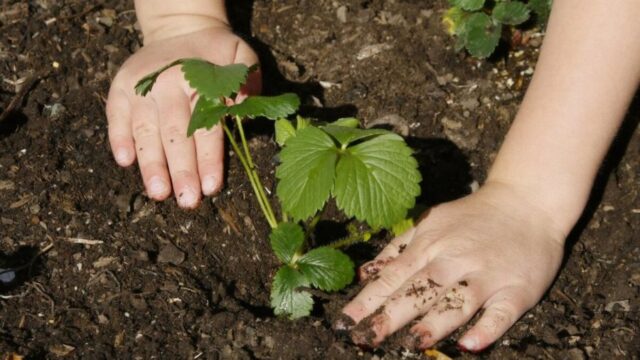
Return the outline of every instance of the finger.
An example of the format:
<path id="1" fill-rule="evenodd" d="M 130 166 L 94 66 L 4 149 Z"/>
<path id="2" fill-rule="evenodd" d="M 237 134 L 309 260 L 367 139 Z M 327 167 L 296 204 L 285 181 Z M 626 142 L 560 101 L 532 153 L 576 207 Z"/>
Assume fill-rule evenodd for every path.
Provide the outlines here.
<path id="1" fill-rule="evenodd" d="M 198 172 L 200 177 L 202 192 L 207 196 L 213 195 L 221 189 L 223 182 L 224 158 L 224 134 L 221 126 L 218 125 L 209 130 L 201 129 L 196 131 L 194 135 L 196 148 Z"/>
<path id="2" fill-rule="evenodd" d="M 124 91 L 123 91 L 116 86 L 112 86 L 109 92 L 106 108 L 106 113 L 109 125 L 108 128 L 109 139 L 113 155 L 117 163 L 121 166 L 128 166 L 132 165 L 135 159 L 135 152 L 131 122 L 131 109 L 129 100 Z"/>
<path id="3" fill-rule="evenodd" d="M 198 173 L 194 140 L 187 137 L 187 128 L 191 114 L 189 97 L 178 87 L 167 83 L 161 90 L 153 94 L 153 98 L 157 106 L 161 125 L 160 132 L 175 196 L 179 206 L 185 208 L 195 208 L 199 204 L 201 196 L 201 188 Z"/>
<path id="4" fill-rule="evenodd" d="M 370 283 L 343 309 L 343 313 L 350 317 L 356 323 L 370 315 L 377 309 L 399 288 L 411 277 L 426 265 L 426 257 L 422 252 L 409 250 L 416 244 L 412 243 L 408 245 L 407 250 L 389 263 L 378 273 L 376 280 Z"/>
<path id="5" fill-rule="evenodd" d="M 489 346 L 505 333 L 535 302 L 528 300 L 526 295 L 522 294 L 527 292 L 520 288 L 512 287 L 500 291 L 490 298 L 487 302 L 486 308 L 483 314 L 476 324 L 460 339 L 458 343 L 461 349 L 472 352 L 479 352 Z"/>
<path id="6" fill-rule="evenodd" d="M 156 200 L 165 200 L 170 194 L 171 190 L 168 171 L 161 140 L 158 122 L 158 113 L 156 108 L 152 99 L 148 98 L 140 98 L 133 108 L 132 117 L 134 144 L 142 177 L 149 197 Z"/>
<path id="7" fill-rule="evenodd" d="M 458 276 L 441 262 L 433 262 L 413 276 L 388 298 L 373 315 L 362 320 L 353 330 L 352 337 L 355 343 L 376 347 L 386 337 L 399 329 L 415 318 L 423 314 L 445 295 L 452 298 L 455 294 L 451 289 L 446 294 L 447 285 Z M 371 333 L 372 329 L 375 336 Z"/>
<path id="8" fill-rule="evenodd" d="M 423 350 L 432 346 L 458 328 L 462 326 L 472 318 L 484 302 L 487 292 L 488 287 L 485 278 L 464 276 L 464 280 L 457 281 L 455 285 L 446 290 L 433 306 L 429 308 L 426 314 L 409 329 L 409 334 L 405 340 L 406 347 L 410 349 L 418 349 Z"/>
<path id="9" fill-rule="evenodd" d="M 358 272 L 360 281 L 367 281 L 368 279 L 375 278 L 378 273 L 391 261 L 403 252 L 411 241 L 415 232 L 415 227 L 413 227 L 391 241 L 373 260 L 366 263 L 360 267 Z"/>
<path id="10" fill-rule="evenodd" d="M 244 100 L 248 96 L 261 94 L 262 85 L 262 77 L 261 70 L 259 69 L 251 73 L 250 73 L 245 84 L 241 88 L 235 101 L 240 102 Z M 241 63 L 248 66 L 252 66 L 259 63 L 259 60 L 252 49 L 244 41 L 240 41 L 235 55 L 234 63 Z"/>

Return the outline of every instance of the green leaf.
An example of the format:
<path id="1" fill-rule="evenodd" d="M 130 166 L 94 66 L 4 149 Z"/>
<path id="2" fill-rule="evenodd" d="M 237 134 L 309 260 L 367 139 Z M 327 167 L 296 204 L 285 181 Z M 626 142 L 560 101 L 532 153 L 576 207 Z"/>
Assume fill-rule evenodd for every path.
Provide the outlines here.
<path id="1" fill-rule="evenodd" d="M 241 103 L 229 107 L 229 114 L 236 115 L 236 116 L 253 118 L 258 117 L 263 117 L 274 120 L 286 117 L 296 112 L 300 104 L 300 101 L 297 95 L 292 93 L 288 93 L 277 96 L 270 97 L 266 96 L 252 96 L 247 98 Z"/>
<path id="2" fill-rule="evenodd" d="M 146 96 L 152 89 L 156 81 L 158 76 L 163 72 L 171 67 L 181 64 L 184 61 L 181 59 L 175 61 L 140 79 L 135 86 L 135 93 L 142 96 Z"/>
<path id="3" fill-rule="evenodd" d="M 450 35 L 459 34 L 461 28 L 465 18 L 469 15 L 459 7 L 454 6 L 447 10 L 447 11 L 444 15 L 442 21 L 447 31 Z"/>
<path id="4" fill-rule="evenodd" d="M 531 9 L 536 15 L 539 23 L 545 23 L 548 19 L 551 9 L 552 4 L 552 0 L 530 0 L 528 4 Z"/>
<path id="5" fill-rule="evenodd" d="M 468 17 L 464 24 L 464 28 L 459 35 L 464 37 L 465 46 L 472 55 L 478 58 L 487 58 L 493 53 L 499 42 L 501 34 L 502 28 L 501 24 L 495 24 L 489 16 L 483 13 L 475 13 Z"/>
<path id="6" fill-rule="evenodd" d="M 468 11 L 476 11 L 482 9 L 485 3 L 485 0 L 449 0 L 449 2 L 452 6 L 456 6 Z"/>
<path id="7" fill-rule="evenodd" d="M 202 96 L 200 96 L 194 108 L 188 128 L 187 132 L 187 136 L 192 136 L 195 131 L 201 128 L 211 129 L 214 126 L 219 123 L 220 119 L 226 115 L 227 107 L 221 103 L 220 99 L 210 100 Z"/>
<path id="8" fill-rule="evenodd" d="M 341 145 L 346 146 L 353 142 L 367 138 L 385 134 L 392 133 L 390 131 L 382 129 L 361 129 L 334 125 L 330 124 L 320 128 L 337 140 Z"/>
<path id="9" fill-rule="evenodd" d="M 299 130 L 312 126 L 312 122 L 310 119 L 302 117 L 303 116 L 297 115 L 296 118 L 296 129 Z"/>
<path id="10" fill-rule="evenodd" d="M 234 64 L 223 66 L 216 65 L 210 62 L 200 59 L 183 59 L 181 68 L 188 83 L 194 89 L 202 96 L 204 96 L 211 100 L 222 97 L 230 97 L 239 91 L 241 86 L 245 83 L 250 69 L 245 64 Z"/>
<path id="11" fill-rule="evenodd" d="M 312 285 L 324 291 L 335 291 L 343 288 L 352 282 L 355 274 L 354 269 L 354 265 L 349 257 L 339 250 L 327 247 L 320 247 L 310 251 L 298 260 L 296 264 L 301 273 L 310 281 Z"/>
<path id="12" fill-rule="evenodd" d="M 406 218 L 396 223 L 391 227 L 391 231 L 395 237 L 402 235 L 404 233 L 410 229 L 414 226 L 414 222 L 412 218 Z"/>
<path id="13" fill-rule="evenodd" d="M 298 224 L 292 223 L 279 223 L 277 228 L 273 229 L 270 235 L 270 241 L 272 249 L 277 257 L 283 264 L 291 264 L 296 253 L 300 251 L 304 241 L 304 233 L 302 229 Z"/>
<path id="14" fill-rule="evenodd" d="M 275 139 L 278 145 L 282 147 L 289 138 L 295 136 L 296 130 L 290 121 L 284 118 L 282 118 L 275 121 Z"/>
<path id="15" fill-rule="evenodd" d="M 412 151 L 405 143 L 401 137 L 395 134 L 388 134 L 375 137 L 347 149 L 341 157 L 336 168 L 336 180 L 333 192 L 338 206 L 347 214 L 367 223 L 373 227 L 389 227 L 406 217 L 408 209 L 412 208 L 415 203 L 415 198 L 420 192 L 419 184 L 421 180 L 421 176 L 417 169 L 418 165 L 415 159 L 411 155 Z"/>
<path id="16" fill-rule="evenodd" d="M 350 117 L 348 118 L 341 118 L 331 123 L 330 124 L 330 125 L 337 126 L 353 128 L 358 128 L 360 124 L 360 120 L 356 118 Z"/>
<path id="17" fill-rule="evenodd" d="M 501 23 L 511 25 L 518 25 L 528 20 L 530 15 L 530 11 L 526 4 L 519 1 L 509 1 L 505 2 L 501 2 L 497 3 L 493 10 L 492 14 L 493 18 Z"/>
<path id="18" fill-rule="evenodd" d="M 338 152 L 334 142 L 324 131 L 314 127 L 308 127 L 298 131 L 295 137 L 289 139 L 280 154 L 281 163 L 276 170 L 276 177 L 280 180 L 276 190 L 284 211 L 292 216 L 296 220 L 304 220 L 316 213 L 322 207 L 329 197 L 334 183 L 335 168 Z"/>
<path id="19" fill-rule="evenodd" d="M 277 272 L 272 285 L 271 296 L 271 305 L 276 315 L 285 315 L 290 319 L 295 319 L 309 315 L 312 309 L 313 301 L 311 294 L 306 291 L 299 291 L 298 288 L 309 286 L 309 281 L 299 272 L 287 265 L 285 265 Z"/>

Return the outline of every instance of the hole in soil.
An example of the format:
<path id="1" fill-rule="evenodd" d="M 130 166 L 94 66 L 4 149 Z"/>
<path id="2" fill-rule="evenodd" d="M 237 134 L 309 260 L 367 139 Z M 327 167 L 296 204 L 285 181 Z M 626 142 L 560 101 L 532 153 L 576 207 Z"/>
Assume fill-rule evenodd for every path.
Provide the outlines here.
<path id="1" fill-rule="evenodd" d="M 22 112 L 18 111 L 13 111 L 15 112 L 10 113 L 6 119 L 0 123 L 0 137 L 6 136 L 16 131 L 20 126 L 24 125 L 27 121 L 27 117 Z M 0 114 L 2 111 L 0 109 Z"/>
<path id="2" fill-rule="evenodd" d="M 0 292 L 10 291 L 18 287 L 31 278 L 37 275 L 41 269 L 41 261 L 39 256 L 39 249 L 35 247 L 26 246 L 20 248 L 14 253 L 6 255 L 0 253 Z"/>

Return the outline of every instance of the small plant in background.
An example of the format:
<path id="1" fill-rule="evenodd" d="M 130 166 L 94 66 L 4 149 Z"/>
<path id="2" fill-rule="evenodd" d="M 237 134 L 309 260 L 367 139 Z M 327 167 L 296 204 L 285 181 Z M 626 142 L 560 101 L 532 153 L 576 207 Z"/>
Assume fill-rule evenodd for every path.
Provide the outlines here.
<path id="1" fill-rule="evenodd" d="M 298 116 L 295 124 L 286 118 L 296 113 L 300 102 L 297 96 L 289 93 L 276 96 L 250 96 L 240 103 L 227 106 L 226 99 L 235 99 L 240 88 L 256 68 L 239 64 L 220 66 L 198 59 L 180 59 L 141 79 L 136 86 L 136 92 L 144 96 L 151 90 L 158 76 L 172 66 L 180 66 L 186 79 L 199 96 L 187 132 L 190 137 L 199 128 L 211 128 L 220 123 L 248 177 L 260 207 L 271 228 L 270 240 L 271 248 L 282 264 L 272 281 L 271 304 L 276 315 L 285 315 L 292 319 L 309 315 L 313 305 L 313 298 L 308 289 L 312 287 L 325 291 L 337 291 L 351 283 L 355 274 L 353 262 L 340 249 L 369 239 L 373 233 L 386 229 L 398 232 L 407 227 L 407 213 L 415 204 L 415 199 L 419 194 L 421 177 L 411 150 L 400 136 L 384 129 L 361 129 L 356 118 L 344 118 L 328 124 L 320 124 Z M 243 123 L 246 119 L 258 117 L 275 120 L 275 139 L 282 149 L 279 155 L 280 163 L 275 171 L 278 182 L 276 191 L 281 209 L 281 217 L 277 218 L 258 175 L 246 138 Z M 371 228 L 367 231 L 358 231 L 355 226 L 348 226 L 349 235 L 333 243 L 315 248 L 310 248 L 310 237 L 319 218 L 319 214 L 330 198 L 335 199 L 336 206 L 347 215 L 365 223 Z"/>
<path id="2" fill-rule="evenodd" d="M 487 58 L 494 52 L 502 36 L 505 27 L 512 28 L 524 24 L 534 16 L 539 23 L 545 24 L 550 12 L 552 0 L 531 0 L 527 1 L 493 0 L 449 0 L 451 7 L 444 15 L 443 22 L 446 26 L 448 33 L 456 37 L 456 47 L 458 51 L 464 49 L 477 58 Z"/>

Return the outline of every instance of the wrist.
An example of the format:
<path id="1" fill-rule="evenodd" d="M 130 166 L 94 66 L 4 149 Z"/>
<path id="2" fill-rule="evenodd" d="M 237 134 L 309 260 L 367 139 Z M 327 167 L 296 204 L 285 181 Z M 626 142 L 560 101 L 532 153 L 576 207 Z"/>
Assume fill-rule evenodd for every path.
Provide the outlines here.
<path id="1" fill-rule="evenodd" d="M 217 28 L 230 29 L 230 25 L 226 13 L 225 5 L 223 0 L 192 0 L 184 2 L 147 0 L 137 0 L 135 3 L 137 16 L 140 23 L 145 45 L 158 41 L 204 30 L 212 28 Z"/>
<path id="2" fill-rule="evenodd" d="M 544 224 L 556 233 L 561 234 L 562 241 L 564 241 L 581 215 L 587 199 L 582 200 L 581 196 L 566 194 L 569 192 L 543 184 L 533 184 L 520 181 L 511 177 L 502 177 L 497 174 L 490 173 L 483 187 L 498 188 L 509 195 L 515 202 L 519 203 L 529 216 L 536 217 Z"/>

